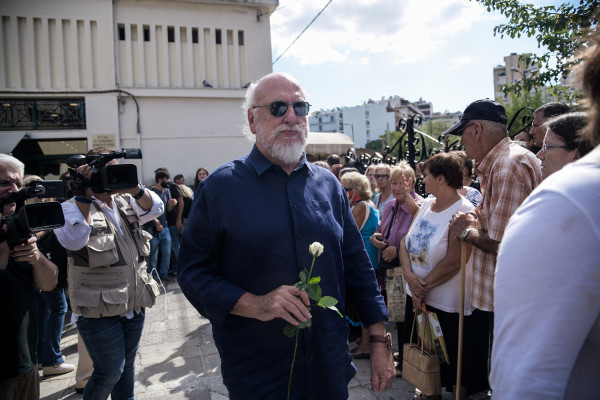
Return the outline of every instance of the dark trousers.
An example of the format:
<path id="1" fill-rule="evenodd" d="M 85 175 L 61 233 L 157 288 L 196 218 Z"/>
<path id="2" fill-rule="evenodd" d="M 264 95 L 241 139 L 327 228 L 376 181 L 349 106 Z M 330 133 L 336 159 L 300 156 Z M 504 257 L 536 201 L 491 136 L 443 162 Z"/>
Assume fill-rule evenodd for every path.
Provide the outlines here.
<path id="1" fill-rule="evenodd" d="M 0 381 L 0 399 L 5 400 L 39 400 L 40 396 L 39 385 L 39 375 L 37 367 L 36 365 L 23 375 Z"/>

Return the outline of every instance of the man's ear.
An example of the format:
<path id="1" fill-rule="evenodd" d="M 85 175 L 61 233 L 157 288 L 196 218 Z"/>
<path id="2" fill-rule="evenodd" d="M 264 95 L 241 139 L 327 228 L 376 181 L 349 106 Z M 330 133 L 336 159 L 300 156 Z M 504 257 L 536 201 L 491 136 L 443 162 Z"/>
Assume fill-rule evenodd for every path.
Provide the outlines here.
<path id="1" fill-rule="evenodd" d="M 248 120 L 250 129 L 253 134 L 256 134 L 255 124 L 255 120 L 254 113 L 252 109 L 248 109 Z"/>

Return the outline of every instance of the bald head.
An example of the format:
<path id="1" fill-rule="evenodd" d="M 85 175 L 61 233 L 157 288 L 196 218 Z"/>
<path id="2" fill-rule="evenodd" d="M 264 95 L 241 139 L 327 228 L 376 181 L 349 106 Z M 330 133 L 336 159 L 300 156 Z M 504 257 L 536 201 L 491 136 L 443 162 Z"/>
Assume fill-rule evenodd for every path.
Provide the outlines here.
<path id="1" fill-rule="evenodd" d="M 248 88 L 244 109 L 247 115 L 248 127 L 247 133 L 255 137 L 257 147 L 265 157 L 288 171 L 297 165 L 304 151 L 308 134 L 308 111 L 309 105 L 304 91 L 298 81 L 290 75 L 279 73 L 272 73 L 262 78 Z"/>

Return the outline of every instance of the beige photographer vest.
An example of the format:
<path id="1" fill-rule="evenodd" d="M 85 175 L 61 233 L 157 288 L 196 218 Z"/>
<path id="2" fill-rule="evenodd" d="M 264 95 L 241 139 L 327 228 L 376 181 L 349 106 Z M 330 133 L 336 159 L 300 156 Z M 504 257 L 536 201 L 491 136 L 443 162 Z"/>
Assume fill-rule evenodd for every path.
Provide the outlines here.
<path id="1" fill-rule="evenodd" d="M 97 318 L 121 315 L 131 311 L 153 306 L 159 291 L 158 285 L 147 271 L 145 256 L 149 256 L 151 235 L 140 227 L 138 217 L 129 202 L 130 195 L 119 194 L 113 197 L 119 211 L 118 215 L 123 235 L 119 231 L 95 203 L 91 203 L 91 213 L 92 231 L 86 246 L 79 250 L 68 252 L 68 281 L 70 301 L 73 312 L 89 318 Z"/>

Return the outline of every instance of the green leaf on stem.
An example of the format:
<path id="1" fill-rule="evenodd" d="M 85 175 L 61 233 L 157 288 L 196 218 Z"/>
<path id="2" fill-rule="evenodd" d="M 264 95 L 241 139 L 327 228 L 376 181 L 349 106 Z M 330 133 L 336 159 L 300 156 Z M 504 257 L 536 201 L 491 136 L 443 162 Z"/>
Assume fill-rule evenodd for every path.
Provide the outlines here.
<path id="1" fill-rule="evenodd" d="M 308 286 L 308 284 L 304 282 L 299 282 L 294 286 L 300 290 L 307 290 Z"/>
<path id="2" fill-rule="evenodd" d="M 321 279 L 321 277 L 319 276 L 315 277 L 314 277 L 310 279 L 308 283 L 311 285 L 317 284 L 320 283 Z"/>
<path id="3" fill-rule="evenodd" d="M 321 298 L 321 294 L 322 292 L 320 286 L 317 284 L 313 285 L 310 285 L 306 290 L 307 293 L 310 299 L 318 302 Z"/>
<path id="4" fill-rule="evenodd" d="M 305 322 L 300 322 L 299 326 L 296 328 L 301 329 L 313 326 L 312 325 L 312 319 L 309 319 Z"/>
<path id="5" fill-rule="evenodd" d="M 295 336 L 298 330 L 298 328 L 293 326 L 289 324 L 287 324 L 284 328 L 284 333 L 287 337 L 292 338 Z"/>
<path id="6" fill-rule="evenodd" d="M 328 308 L 334 306 L 338 303 L 338 300 L 330 296 L 324 296 L 318 301 L 318 305 L 324 308 Z"/>
<path id="7" fill-rule="evenodd" d="M 301 280 L 301 282 L 308 284 L 309 272 L 307 268 L 304 268 L 299 274 L 299 276 Z"/>

